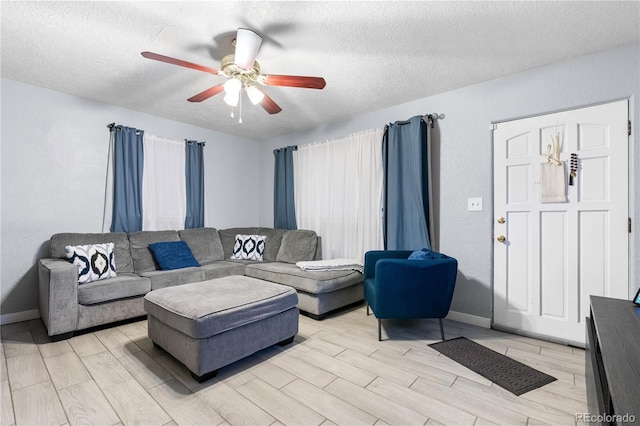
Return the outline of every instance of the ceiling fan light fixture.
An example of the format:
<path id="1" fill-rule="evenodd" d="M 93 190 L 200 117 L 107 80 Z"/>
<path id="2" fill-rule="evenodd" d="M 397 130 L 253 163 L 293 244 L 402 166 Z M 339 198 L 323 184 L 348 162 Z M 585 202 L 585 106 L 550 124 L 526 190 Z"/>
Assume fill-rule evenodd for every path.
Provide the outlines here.
<path id="1" fill-rule="evenodd" d="M 226 93 L 226 94 L 223 99 L 224 102 L 233 107 L 237 107 L 239 100 L 239 92 L 238 94 Z"/>
<path id="2" fill-rule="evenodd" d="M 233 78 L 230 79 L 224 83 L 224 89 L 227 94 L 229 94 L 238 95 L 241 89 L 242 84 L 240 80 Z"/>
<path id="3" fill-rule="evenodd" d="M 249 98 L 253 105 L 256 105 L 260 103 L 264 98 L 264 93 L 258 89 L 254 86 L 248 86 L 246 89 L 247 94 Z"/>
<path id="4" fill-rule="evenodd" d="M 225 95 L 223 101 L 229 105 L 234 107 L 238 105 L 242 83 L 238 79 L 233 78 L 224 83 L 224 87 Z"/>
<path id="5" fill-rule="evenodd" d="M 240 28 L 237 30 L 235 56 L 235 64 L 239 67 L 245 70 L 251 70 L 261 44 L 262 38 L 260 35 L 249 29 Z"/>

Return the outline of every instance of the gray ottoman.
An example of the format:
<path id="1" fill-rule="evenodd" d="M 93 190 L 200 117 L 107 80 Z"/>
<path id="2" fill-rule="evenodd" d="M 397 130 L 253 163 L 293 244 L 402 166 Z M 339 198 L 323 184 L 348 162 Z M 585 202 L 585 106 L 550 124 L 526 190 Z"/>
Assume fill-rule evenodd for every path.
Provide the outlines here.
<path id="1" fill-rule="evenodd" d="M 239 275 L 154 290 L 145 295 L 144 306 L 148 314 L 148 333 L 154 344 L 165 350 L 187 367 L 195 379 L 201 382 L 215 376 L 218 369 L 274 344 L 284 345 L 292 342 L 298 331 L 299 312 L 297 306 L 298 300 L 296 291 L 289 287 L 249 277 Z"/>

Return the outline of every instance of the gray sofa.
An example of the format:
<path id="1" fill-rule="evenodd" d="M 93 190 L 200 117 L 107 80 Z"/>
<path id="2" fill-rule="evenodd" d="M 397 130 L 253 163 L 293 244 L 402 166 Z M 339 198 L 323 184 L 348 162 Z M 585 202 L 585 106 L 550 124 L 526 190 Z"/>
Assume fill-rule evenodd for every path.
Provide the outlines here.
<path id="1" fill-rule="evenodd" d="M 315 319 L 321 319 L 329 313 L 339 308 L 361 302 L 363 298 L 362 274 L 353 270 L 306 272 L 297 267 L 295 262 L 322 259 L 320 239 L 313 231 L 299 230 L 287 230 L 257 227 L 221 229 L 201 228 L 176 231 L 143 231 L 129 234 L 123 233 L 92 234 L 88 233 L 63 233 L 52 235 L 50 242 L 50 257 L 38 260 L 40 313 L 49 335 L 56 339 L 71 337 L 75 331 L 122 320 L 146 315 L 143 305 L 144 295 L 150 291 L 165 287 L 203 281 L 233 275 L 244 275 L 293 287 L 298 292 L 299 310 Z M 106 243 L 113 242 L 117 277 L 78 285 L 78 267 L 65 259 L 65 246 Z M 184 240 L 201 266 L 160 271 L 147 245 L 152 243 Z M 230 259 L 236 234 L 265 235 L 266 239 L 263 262 Z"/>

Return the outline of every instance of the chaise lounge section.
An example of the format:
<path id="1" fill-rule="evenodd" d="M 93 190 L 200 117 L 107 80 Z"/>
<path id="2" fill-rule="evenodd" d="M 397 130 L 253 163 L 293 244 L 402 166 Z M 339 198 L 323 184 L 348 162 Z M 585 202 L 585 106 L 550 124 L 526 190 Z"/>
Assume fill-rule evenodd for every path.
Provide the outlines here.
<path id="1" fill-rule="evenodd" d="M 236 275 L 243 275 L 292 287 L 298 292 L 298 310 L 316 319 L 321 319 L 331 312 L 342 307 L 363 302 L 363 275 L 356 271 L 304 271 L 296 266 L 296 262 L 322 259 L 320 240 L 314 231 L 277 229 L 262 227 L 243 227 L 220 230 L 213 228 L 200 228 L 175 231 L 144 231 L 133 233 L 60 233 L 52 236 L 50 242 L 50 257 L 38 260 L 40 313 L 49 335 L 56 339 L 71 337 L 75 331 L 146 315 L 143 301 L 146 294 L 152 290 Z M 78 267 L 67 260 L 65 246 L 114 243 L 113 253 L 118 276 L 78 285 Z M 200 266 L 161 271 L 149 247 L 151 243 L 185 241 Z M 266 236 L 262 262 L 247 260 L 231 260 L 237 234 Z"/>

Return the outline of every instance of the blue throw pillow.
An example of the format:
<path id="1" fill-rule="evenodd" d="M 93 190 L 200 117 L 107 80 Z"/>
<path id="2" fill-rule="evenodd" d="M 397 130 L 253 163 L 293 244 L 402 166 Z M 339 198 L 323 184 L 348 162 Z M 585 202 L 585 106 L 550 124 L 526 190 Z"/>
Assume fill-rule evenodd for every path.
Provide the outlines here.
<path id="1" fill-rule="evenodd" d="M 152 253 L 161 270 L 170 270 L 191 267 L 198 267 L 200 265 L 194 257 L 189 247 L 185 241 L 172 241 L 170 242 L 163 242 L 153 243 L 148 246 Z"/>
<path id="2" fill-rule="evenodd" d="M 423 249 L 421 250 L 417 250 L 412 253 L 411 254 L 408 259 L 409 260 L 428 260 L 432 258 L 431 255 L 431 251 L 427 249 Z"/>

